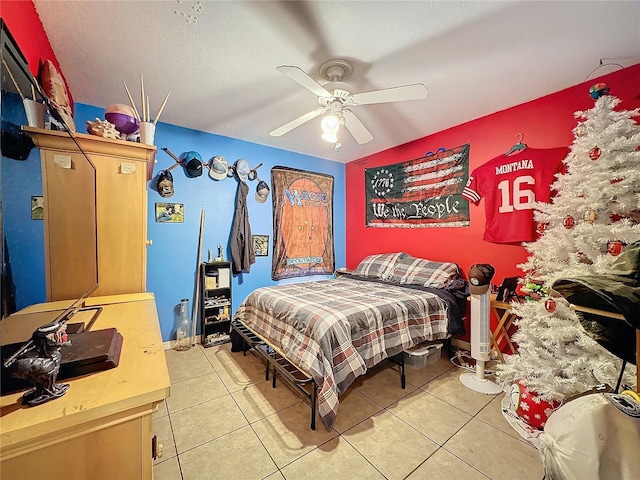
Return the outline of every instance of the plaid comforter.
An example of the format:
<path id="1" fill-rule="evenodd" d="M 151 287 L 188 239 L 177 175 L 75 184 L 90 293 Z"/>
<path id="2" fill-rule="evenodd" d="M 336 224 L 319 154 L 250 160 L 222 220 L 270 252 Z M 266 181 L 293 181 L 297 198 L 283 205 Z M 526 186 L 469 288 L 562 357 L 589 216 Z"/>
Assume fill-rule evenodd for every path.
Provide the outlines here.
<path id="1" fill-rule="evenodd" d="M 340 277 L 336 279 L 260 288 L 249 294 L 239 307 L 234 317 L 282 351 L 290 362 L 303 371 L 311 375 L 318 386 L 318 412 L 327 429 L 333 425 L 338 411 L 339 394 L 343 393 L 356 378 L 381 361 L 423 341 L 448 338 L 447 304 L 434 293 L 383 283 L 364 281 L 348 277 Z"/>

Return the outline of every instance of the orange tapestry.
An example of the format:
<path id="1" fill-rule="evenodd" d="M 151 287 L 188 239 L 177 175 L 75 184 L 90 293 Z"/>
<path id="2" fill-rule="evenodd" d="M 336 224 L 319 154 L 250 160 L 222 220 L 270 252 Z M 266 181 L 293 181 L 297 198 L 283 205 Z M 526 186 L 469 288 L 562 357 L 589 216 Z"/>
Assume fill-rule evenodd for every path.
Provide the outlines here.
<path id="1" fill-rule="evenodd" d="M 333 232 L 333 176 L 284 167 L 274 167 L 271 171 L 271 178 L 273 195 L 274 227 L 274 245 L 272 265 L 272 280 L 278 280 L 303 276 L 333 274 L 335 267 Z"/>

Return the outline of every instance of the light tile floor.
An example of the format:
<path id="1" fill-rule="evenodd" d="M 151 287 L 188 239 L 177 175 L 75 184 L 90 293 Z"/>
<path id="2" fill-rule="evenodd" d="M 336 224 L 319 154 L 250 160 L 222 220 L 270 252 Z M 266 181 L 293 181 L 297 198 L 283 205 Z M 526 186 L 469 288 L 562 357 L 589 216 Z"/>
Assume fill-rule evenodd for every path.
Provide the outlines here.
<path id="1" fill-rule="evenodd" d="M 252 354 L 232 353 L 229 344 L 207 348 L 198 345 L 187 351 L 166 350 L 166 354 L 171 380 L 171 395 L 154 415 L 153 429 L 164 449 L 164 455 L 154 462 L 155 480 L 236 479 L 296 480 L 301 479 L 447 479 L 542 480 L 543 471 L 537 450 L 519 437 L 499 412 L 503 395 L 494 396 L 475 393 L 460 384 L 459 375 L 466 371 L 452 365 L 446 357 L 422 369 L 407 368 L 407 388 L 401 390 L 398 367 L 386 361 L 358 379 L 342 397 L 334 428 L 327 430 L 318 418 L 316 432 L 309 429 L 310 408 L 281 381 L 275 390 L 265 378 L 265 366 Z"/>

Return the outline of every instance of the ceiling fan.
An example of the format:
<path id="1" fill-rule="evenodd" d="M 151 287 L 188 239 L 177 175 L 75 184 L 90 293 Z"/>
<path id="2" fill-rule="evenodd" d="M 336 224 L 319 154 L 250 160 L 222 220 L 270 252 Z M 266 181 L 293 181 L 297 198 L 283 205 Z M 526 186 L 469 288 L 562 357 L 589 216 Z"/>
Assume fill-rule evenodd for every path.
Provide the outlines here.
<path id="1" fill-rule="evenodd" d="M 359 144 L 364 144 L 372 140 L 373 136 L 365 126 L 351 110 L 353 106 L 423 99 L 427 97 L 428 89 L 421 83 L 354 94 L 349 90 L 349 86 L 343 83 L 353 72 L 353 67 L 351 63 L 342 59 L 334 59 L 321 64 L 320 71 L 322 76 L 330 82 L 323 86 L 298 67 L 285 65 L 277 67 L 278 70 L 316 95 L 319 107 L 293 120 L 270 132 L 271 136 L 280 136 L 321 115 L 330 112 L 322 121 L 323 138 L 328 141 L 337 143 L 337 133 L 340 125 L 344 125 Z"/>

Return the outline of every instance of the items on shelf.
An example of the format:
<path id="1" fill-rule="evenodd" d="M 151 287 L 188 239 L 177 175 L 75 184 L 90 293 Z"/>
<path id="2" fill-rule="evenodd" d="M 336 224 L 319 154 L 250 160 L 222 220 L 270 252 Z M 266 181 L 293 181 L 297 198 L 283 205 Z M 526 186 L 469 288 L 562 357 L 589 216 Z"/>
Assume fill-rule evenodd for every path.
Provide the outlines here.
<path id="1" fill-rule="evenodd" d="M 213 334 L 207 336 L 202 346 L 209 347 L 226 343 L 230 342 L 230 335 L 220 332 Z"/>
<path id="2" fill-rule="evenodd" d="M 73 112 L 68 96 L 66 84 L 56 67 L 50 60 L 39 60 L 38 77 L 39 83 L 50 104 L 50 113 L 54 120 L 59 122 L 71 132 L 75 132 L 76 128 L 73 118 Z"/>
<path id="3" fill-rule="evenodd" d="M 123 138 L 127 139 L 129 135 L 133 135 L 139 131 L 140 125 L 139 121 L 133 109 L 128 105 L 116 103 L 108 106 L 107 107 L 104 114 L 105 120 L 111 123 L 119 133 L 123 135 Z"/>
<path id="4" fill-rule="evenodd" d="M 124 135 L 134 134 L 139 132 L 139 136 L 135 137 L 142 143 L 151 145 L 154 143 L 156 126 L 169 98 L 170 90 L 166 95 L 153 121 L 150 114 L 150 103 L 149 96 L 145 95 L 143 75 L 140 76 L 141 88 L 141 115 L 139 112 L 128 88 L 125 82 L 123 82 L 131 106 L 121 105 L 121 107 L 126 107 L 126 117 L 122 117 L 118 122 L 123 121 L 122 127 L 131 131 L 127 132 L 121 130 L 116 121 L 108 119 L 116 124 L 116 128 Z"/>
<path id="5" fill-rule="evenodd" d="M 101 120 L 97 118 L 93 121 L 86 121 L 87 132 L 93 135 L 105 138 L 120 139 L 120 132 L 116 129 L 115 125 L 107 120 Z"/>
<path id="6" fill-rule="evenodd" d="M 228 342 L 230 339 L 228 334 L 230 330 L 232 295 L 231 274 L 231 262 L 215 261 L 202 263 L 200 280 L 201 286 L 201 326 L 202 344 L 206 347 Z"/>
<path id="7" fill-rule="evenodd" d="M 135 118 L 140 122 L 152 123 L 155 127 L 165 107 L 171 92 L 169 91 L 166 95 L 153 121 L 151 120 L 150 111 L 150 104 L 148 95 L 145 95 L 144 82 L 143 75 L 140 76 L 141 88 L 141 100 L 142 112 L 141 116 L 137 109 L 130 92 L 125 82 L 123 82 L 124 86 L 132 108 Z"/>

